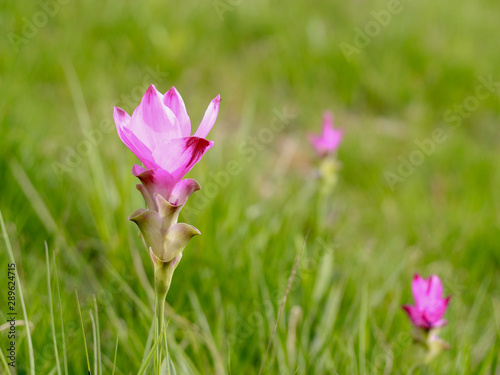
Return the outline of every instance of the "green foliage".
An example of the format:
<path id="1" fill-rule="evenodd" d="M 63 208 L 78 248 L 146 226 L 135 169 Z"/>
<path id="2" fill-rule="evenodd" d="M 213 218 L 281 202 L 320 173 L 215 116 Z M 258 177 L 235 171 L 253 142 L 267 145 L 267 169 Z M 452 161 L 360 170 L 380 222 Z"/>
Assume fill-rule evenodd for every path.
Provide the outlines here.
<path id="1" fill-rule="evenodd" d="M 43 2 L 3 2 L 0 14 L 5 37 L 1 39 L 0 158 L 0 207 L 15 258 L 32 335 L 30 339 L 24 326 L 17 326 L 18 373 L 29 374 L 31 339 L 37 374 L 82 373 L 89 363 L 103 373 L 127 374 L 138 372 L 144 358 L 154 350 L 152 266 L 134 225 L 126 219 L 134 209 L 145 206 L 129 170 L 137 161 L 116 136 L 112 119 L 113 104 L 132 112 L 150 82 L 164 93 L 174 84 L 185 100 L 195 129 L 211 99 L 221 93 L 221 115 L 209 137 L 216 144 L 190 174 L 204 189 L 192 195 L 179 219 L 197 227 L 203 234 L 192 239 L 173 278 L 167 301 L 169 355 L 178 374 L 258 373 L 295 258 L 307 232 L 311 231 L 262 373 L 307 374 L 408 374 L 411 367 L 410 323 L 399 305 L 412 302 L 410 287 L 412 273 L 439 274 L 452 297 L 442 337 L 452 346 L 426 369 L 415 370 L 414 374 L 493 374 L 498 372 L 500 257 L 499 88 L 473 106 L 480 77 L 500 81 L 500 54 L 496 37 L 499 3 L 491 0 L 442 2 L 427 0 L 401 2 L 402 10 L 359 52 L 346 59 L 339 44 L 353 44 L 357 28 L 364 30 L 376 12 L 387 9 L 387 1 L 316 2 L 282 1 L 199 1 L 178 3 L 152 0 L 115 2 L 47 0 Z M 304 135 L 309 131 L 319 131 L 323 109 L 330 109 L 346 135 L 338 154 L 341 165 L 335 190 L 323 198 L 313 170 L 319 165 Z M 432 140 L 436 127 L 445 130 L 445 137 L 392 190 L 386 179 L 387 171 L 400 176 L 398 169 L 419 147 L 415 141 Z M 261 135 L 284 109 L 295 116 L 268 140 Z M 7 286 L 8 242 L 1 240 L 0 286 Z M 44 26 L 26 30 L 26 22 L 43 22 L 44 4 L 53 5 Z M 474 108 L 450 122 L 445 116 L 459 105 Z M 14 49 L 9 32 L 23 38 L 27 31 L 34 35 Z M 53 275 L 47 275 L 45 241 L 58 262 L 48 264 Z M 74 287 L 78 290 L 88 350 L 85 346 Z M 0 333 L 0 349 L 6 349 L 6 334 Z M 8 317 L 1 308 L 0 326 Z"/>

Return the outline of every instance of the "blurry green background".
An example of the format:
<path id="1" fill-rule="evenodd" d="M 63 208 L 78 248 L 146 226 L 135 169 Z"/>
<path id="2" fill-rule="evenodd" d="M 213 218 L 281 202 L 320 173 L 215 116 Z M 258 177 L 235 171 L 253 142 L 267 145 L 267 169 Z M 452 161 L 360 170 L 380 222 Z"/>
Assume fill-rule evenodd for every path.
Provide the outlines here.
<path id="1" fill-rule="evenodd" d="M 64 324 L 69 373 L 83 373 L 87 366 L 74 289 L 78 289 L 92 366 L 95 348 L 89 308 L 95 317 L 94 294 L 98 308 L 102 373 L 111 373 L 117 334 L 119 338 L 116 374 L 136 373 L 146 350 L 152 314 L 151 265 L 135 226 L 126 219 L 133 210 L 144 205 L 130 170 L 136 159 L 120 141 L 111 123 L 114 104 L 131 113 L 151 82 L 163 93 L 174 85 L 183 97 L 195 130 L 210 100 L 220 93 L 222 100 L 219 118 L 209 137 L 216 144 L 189 175 L 206 187 L 231 160 L 243 168 L 208 199 L 202 190 L 192 197 L 180 218 L 199 228 L 203 235 L 192 239 L 177 270 L 167 300 L 172 307 L 169 337 L 171 353 L 179 374 L 257 374 L 278 312 L 292 265 L 309 230 L 309 237 L 263 373 L 298 374 L 411 374 L 413 349 L 408 341 L 411 325 L 399 305 L 412 302 L 410 284 L 413 273 L 438 274 L 452 298 L 442 336 L 452 346 L 428 367 L 414 370 L 423 374 L 498 374 L 500 303 L 500 188 L 499 86 L 485 99 L 473 100 L 482 78 L 500 82 L 500 50 L 497 37 L 500 3 L 491 0 L 403 1 L 386 26 L 373 27 L 374 14 L 388 9 L 387 1 L 190 1 L 46 1 L 38 2 L 3 1 L 0 7 L 0 89 L 0 207 L 19 270 L 31 326 L 37 374 L 57 373 L 50 321 L 44 241 L 58 262 L 51 264 L 59 361 L 63 363 L 61 328 Z M 346 134 L 337 156 L 342 164 L 336 188 L 325 198 L 318 198 L 319 181 L 313 177 L 318 162 L 304 135 L 319 130 L 324 109 L 333 110 L 336 123 Z M 415 142 L 430 139 L 435 128 L 445 129 L 446 138 L 414 171 L 391 189 L 386 179 L 418 148 Z M 240 151 L 284 109 L 295 116 L 270 142 L 260 142 L 254 158 Z M 2 241 L 0 280 L 0 325 L 6 321 L 7 245 Z M 343 42 L 355 46 L 355 37 L 369 25 L 376 29 L 367 46 L 347 58 L 340 47 Z M 24 327 L 17 327 L 18 373 L 28 372 L 28 345 Z M 443 117 L 467 101 L 469 109 L 457 118 L 453 130 Z M 61 286 L 62 315 L 57 302 L 55 269 Z M 84 145 L 90 133 L 96 142 L 89 148 Z M 0 347 L 5 353 L 7 338 L 1 333 Z"/>

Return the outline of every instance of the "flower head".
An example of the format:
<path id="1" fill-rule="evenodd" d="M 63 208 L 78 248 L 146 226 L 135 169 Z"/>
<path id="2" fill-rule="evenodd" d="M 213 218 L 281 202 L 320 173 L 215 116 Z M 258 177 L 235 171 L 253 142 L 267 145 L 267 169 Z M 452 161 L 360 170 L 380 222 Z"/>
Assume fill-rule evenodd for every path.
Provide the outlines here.
<path id="1" fill-rule="evenodd" d="M 447 322 L 443 318 L 451 297 L 442 298 L 443 290 L 442 284 L 438 276 L 433 275 L 427 279 L 423 279 L 420 275 L 416 274 L 413 279 L 412 284 L 412 291 L 415 301 L 415 305 L 406 305 L 402 306 L 407 313 L 411 321 L 416 326 L 428 330 L 444 326 Z"/>
<path id="2" fill-rule="evenodd" d="M 177 183 L 181 180 L 213 145 L 212 141 L 205 139 L 215 123 L 218 115 L 220 99 L 219 95 L 210 103 L 200 124 L 195 133 L 191 136 L 191 123 L 182 98 L 174 86 L 164 96 L 156 89 L 154 85 L 150 85 L 140 103 L 131 116 L 121 108 L 115 107 L 113 115 L 119 136 L 123 142 L 138 158 L 144 165 L 146 169 L 136 166 L 132 169 L 133 174 L 139 178 L 145 187 L 141 192 L 150 196 L 145 200 L 153 203 L 153 195 L 160 194 L 174 204 L 178 204 L 179 195 L 186 195 L 174 191 Z M 188 190 L 193 189 L 194 183 L 189 181 Z"/>
<path id="3" fill-rule="evenodd" d="M 335 130 L 333 126 L 333 114 L 330 112 L 324 112 L 323 117 L 323 129 L 321 135 L 310 134 L 309 139 L 312 145 L 316 151 L 320 156 L 325 156 L 334 152 L 338 147 L 343 137 L 343 132 L 340 130 Z"/>

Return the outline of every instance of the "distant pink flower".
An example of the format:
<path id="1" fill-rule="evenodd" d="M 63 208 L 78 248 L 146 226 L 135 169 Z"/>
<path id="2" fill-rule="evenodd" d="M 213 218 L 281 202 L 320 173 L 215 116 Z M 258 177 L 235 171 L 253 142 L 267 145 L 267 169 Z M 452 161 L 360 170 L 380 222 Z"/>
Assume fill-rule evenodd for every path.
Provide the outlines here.
<path id="1" fill-rule="evenodd" d="M 197 182 L 193 180 L 185 180 L 181 186 L 176 187 L 177 183 L 181 180 L 213 145 L 213 142 L 205 139 L 215 123 L 218 115 L 220 99 L 219 95 L 210 103 L 200 124 L 195 133 L 191 136 L 191 123 L 182 98 L 174 86 L 164 95 L 157 90 L 154 85 L 150 85 L 139 105 L 130 117 L 123 109 L 115 107 L 113 115 L 119 136 L 123 142 L 138 158 L 146 166 L 146 170 L 136 164 L 131 172 L 140 179 L 147 191 L 140 191 L 150 197 L 148 204 L 154 202 L 154 194 L 158 193 L 173 204 L 183 204 L 192 191 L 199 189 Z"/>
<path id="2" fill-rule="evenodd" d="M 406 305 L 402 306 L 407 313 L 412 323 L 416 326 L 427 330 L 443 326 L 447 323 L 443 318 L 451 297 L 442 298 L 443 290 L 442 284 L 438 276 L 433 275 L 427 279 L 423 279 L 420 275 L 416 274 L 413 279 L 412 284 L 412 292 L 416 303 L 415 306 L 411 305 Z"/>
<path id="3" fill-rule="evenodd" d="M 320 156 L 325 156 L 332 153 L 337 149 L 343 137 L 343 132 L 340 130 L 335 130 L 333 126 L 333 114 L 330 112 L 324 112 L 323 117 L 323 128 L 322 133 L 320 136 L 312 134 L 309 135 L 309 139 L 312 145 L 316 151 Z"/>

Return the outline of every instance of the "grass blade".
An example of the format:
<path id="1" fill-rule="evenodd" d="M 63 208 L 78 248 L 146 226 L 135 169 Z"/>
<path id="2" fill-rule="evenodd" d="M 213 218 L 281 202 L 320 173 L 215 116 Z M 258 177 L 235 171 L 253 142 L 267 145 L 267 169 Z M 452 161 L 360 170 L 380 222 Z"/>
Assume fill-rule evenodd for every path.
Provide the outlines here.
<path id="1" fill-rule="evenodd" d="M 279 321 L 284 309 L 286 303 L 287 297 L 291 289 L 292 284 L 295 277 L 300 260 L 301 255 L 306 245 L 309 234 L 309 230 L 306 235 L 301 249 L 299 253 L 295 259 L 288 281 L 287 287 L 283 298 L 273 330 L 270 336 L 264 356 L 261 364 L 260 369 L 258 374 L 261 375 L 263 371 L 264 367 L 272 342 L 273 338 L 278 326 Z"/>
<path id="2" fill-rule="evenodd" d="M 95 314 L 96 324 L 96 338 L 97 354 L 98 372 L 99 375 L 102 375 L 102 363 L 101 352 L 100 337 L 99 320 L 98 313 L 97 300 L 95 294 L 94 295 Z"/>
<path id="3" fill-rule="evenodd" d="M 116 367 L 116 363 L 118 347 L 119 340 L 119 336 L 117 334 L 117 337 L 115 349 L 113 365 L 112 375 L 114 375 Z"/>
<path id="4" fill-rule="evenodd" d="M 60 292 L 59 281 L 57 271 L 57 266 L 56 262 L 55 251 L 53 253 L 54 270 L 56 283 L 56 287 L 58 296 L 58 301 L 60 313 L 60 317 L 62 336 L 63 363 L 65 372 L 65 375 L 68 375 L 68 368 L 67 357 L 66 346 L 65 335 L 63 315 L 62 304 Z"/>
<path id="5" fill-rule="evenodd" d="M 24 319 L 26 323 L 26 332 L 28 345 L 29 361 L 30 365 L 29 366 L 31 374 L 35 375 L 35 366 L 34 353 L 31 335 L 29 321 L 27 314 L 22 288 L 17 270 L 15 273 L 16 282 L 18 287 Z M 14 256 L 2 214 L 0 209 L 0 223 L 2 232 L 7 250 L 8 255 L 11 263 L 15 263 L 15 259 Z"/>
<path id="6" fill-rule="evenodd" d="M 147 356 L 144 360 L 138 372 L 138 375 L 143 375 L 147 369 L 154 354 L 157 348 L 162 341 L 162 338 L 167 329 L 168 323 L 163 327 L 163 331 L 161 332 Z"/>
<path id="7" fill-rule="evenodd" d="M 88 374 L 91 374 L 89 357 L 88 353 L 88 349 L 86 339 L 85 331 L 84 327 L 83 318 L 81 311 L 80 302 L 79 304 L 79 299 L 76 287 L 75 286 L 75 291 L 77 302 L 78 309 L 80 318 L 83 336 L 85 350 L 87 363 L 88 369 Z"/>
<path id="8" fill-rule="evenodd" d="M 167 351 L 167 370 L 168 375 L 177 375 L 174 364 L 173 363 L 170 355 Z"/>
<path id="9" fill-rule="evenodd" d="M 360 311 L 359 328 L 358 337 L 359 343 L 358 341 L 359 359 L 358 363 L 359 369 L 359 375 L 366 375 L 366 364 L 367 342 L 367 338 L 368 334 L 367 331 L 368 307 L 368 291 L 365 285 L 362 290 L 361 299 L 360 306 L 361 304 Z"/>
<path id="10" fill-rule="evenodd" d="M 57 371 L 58 375 L 62 375 L 59 357 L 57 345 L 54 314 L 53 301 L 51 287 L 51 276 L 50 267 L 49 254 L 47 242 L 45 242 L 46 263 L 47 269 L 47 284 L 49 300 L 49 307 L 51 323 L 52 332 L 54 348 L 56 364 Z"/>
<path id="11" fill-rule="evenodd" d="M 10 373 L 10 369 L 8 365 L 7 361 L 4 354 L 3 348 L 0 345 L 0 362 L 1 362 L 5 369 L 6 374 L 8 374 Z"/>
<path id="12" fill-rule="evenodd" d="M 96 330 L 97 331 L 94 317 L 92 313 L 92 310 L 90 310 L 90 315 L 92 327 L 93 336 L 94 350 L 94 374 L 98 375 L 98 351 L 96 335 L 97 336 Z"/>
<path id="13" fill-rule="evenodd" d="M 16 159 L 11 159 L 9 166 L 14 177 L 31 204 L 35 212 L 46 229 L 48 233 L 54 234 L 58 233 L 58 227 L 46 204 L 38 192 L 22 167 Z"/>

